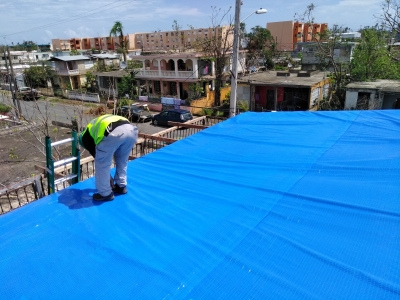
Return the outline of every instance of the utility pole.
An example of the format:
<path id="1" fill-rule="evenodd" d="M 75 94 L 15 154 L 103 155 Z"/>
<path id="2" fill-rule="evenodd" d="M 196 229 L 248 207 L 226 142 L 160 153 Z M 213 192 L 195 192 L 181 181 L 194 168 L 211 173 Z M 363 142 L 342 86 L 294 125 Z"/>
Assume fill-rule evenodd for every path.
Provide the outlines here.
<path id="1" fill-rule="evenodd" d="M 10 85 L 10 89 L 12 96 L 13 103 L 14 105 L 17 118 L 20 118 L 21 116 L 21 108 L 19 100 L 16 96 L 16 90 L 15 92 L 16 86 L 16 81 L 14 75 L 13 67 L 11 57 L 9 49 L 7 45 L 7 52 L 10 66 L 11 76 Z M 14 88 L 13 85 L 12 85 L 14 82 Z"/>
<path id="2" fill-rule="evenodd" d="M 238 63 L 239 45 L 240 20 L 240 12 L 242 1 L 240 0 L 236 0 L 235 13 L 234 33 L 233 52 L 232 70 L 231 75 L 231 84 L 230 105 L 229 116 L 232 117 L 236 115 L 236 110 L 237 94 L 236 96 L 237 88 Z"/>

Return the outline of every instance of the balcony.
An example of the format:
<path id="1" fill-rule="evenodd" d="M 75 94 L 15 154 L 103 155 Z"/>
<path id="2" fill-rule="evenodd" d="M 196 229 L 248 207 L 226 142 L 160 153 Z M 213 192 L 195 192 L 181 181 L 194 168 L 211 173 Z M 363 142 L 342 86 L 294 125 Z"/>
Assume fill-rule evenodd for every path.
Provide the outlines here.
<path id="1" fill-rule="evenodd" d="M 55 69 L 56 74 L 62 76 L 71 76 L 78 75 L 80 74 L 80 70 L 78 69 L 71 70 L 61 69 Z"/>
<path id="2" fill-rule="evenodd" d="M 141 69 L 135 69 L 135 72 L 137 72 L 136 77 L 145 78 L 170 78 L 191 79 L 198 79 L 193 71 L 178 71 L 176 76 L 175 71 L 171 70 L 162 70 L 161 72 L 161 76 L 159 75 L 159 71 L 157 70 L 145 70 Z"/>

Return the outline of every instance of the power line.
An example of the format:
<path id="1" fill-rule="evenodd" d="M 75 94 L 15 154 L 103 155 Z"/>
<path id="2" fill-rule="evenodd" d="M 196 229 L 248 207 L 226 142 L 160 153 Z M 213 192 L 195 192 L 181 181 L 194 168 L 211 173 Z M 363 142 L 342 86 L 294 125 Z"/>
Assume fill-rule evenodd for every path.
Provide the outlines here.
<path id="1" fill-rule="evenodd" d="M 29 32 L 40 29 L 45 28 L 56 25 L 69 22 L 70 21 L 76 20 L 82 17 L 87 17 L 107 10 L 109 9 L 104 9 L 96 12 L 90 11 L 89 11 L 64 19 L 51 23 L 50 23 L 36 27 L 30 29 L 12 33 L 10 34 L 3 35 L 4 38 L 10 36 L 27 32 Z M 124 0 L 117 0 L 115 1 L 95 9 L 96 10 L 104 8 L 118 2 L 122 1 Z M 113 7 L 116 8 L 125 5 L 129 3 L 138 0 L 132 0 L 127 2 L 126 2 L 119 5 Z"/>

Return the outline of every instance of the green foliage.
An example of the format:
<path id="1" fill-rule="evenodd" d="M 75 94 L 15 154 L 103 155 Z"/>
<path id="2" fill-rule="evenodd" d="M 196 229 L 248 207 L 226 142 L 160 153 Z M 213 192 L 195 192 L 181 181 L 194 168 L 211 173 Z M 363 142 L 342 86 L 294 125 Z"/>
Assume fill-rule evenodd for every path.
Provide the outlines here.
<path id="1" fill-rule="evenodd" d="M 0 113 L 5 114 L 3 113 L 7 113 L 11 111 L 12 107 L 7 105 L 3 103 L 0 103 Z"/>
<path id="2" fill-rule="evenodd" d="M 354 50 L 353 58 L 351 62 L 351 79 L 358 81 L 363 81 L 379 79 L 400 79 L 400 70 L 398 64 L 390 55 L 389 49 L 386 44 L 387 36 L 386 32 L 377 30 L 374 28 L 367 28 L 362 31 L 361 40 Z"/>
<path id="3" fill-rule="evenodd" d="M 80 55 L 80 52 L 78 50 L 74 49 L 72 49 L 69 54 L 71 55 L 69 56 L 75 56 Z"/>
<path id="4" fill-rule="evenodd" d="M 85 75 L 86 79 L 86 81 L 83 85 L 82 87 L 87 90 L 87 91 L 91 93 L 95 93 L 98 92 L 98 87 L 96 77 L 91 71 L 87 71 Z"/>
<path id="5" fill-rule="evenodd" d="M 131 99 L 137 94 L 136 85 L 135 73 L 131 72 L 121 78 L 121 82 L 118 83 L 118 94 L 120 98 L 125 97 L 126 93 Z"/>
<path id="6" fill-rule="evenodd" d="M 19 159 L 18 158 L 18 154 L 16 154 L 15 150 L 17 149 L 15 148 L 11 148 L 9 152 L 9 155 L 10 159 L 15 160 Z"/>
<path id="7" fill-rule="evenodd" d="M 72 90 L 72 86 L 70 82 L 66 82 L 65 87 L 66 85 L 66 90 L 70 90 L 68 91 Z"/>
<path id="8" fill-rule="evenodd" d="M 268 29 L 257 26 L 253 27 L 249 33 L 245 34 L 245 38 L 246 38 L 248 42 L 247 47 L 247 66 L 258 66 L 260 63 L 260 61 L 264 61 L 265 66 L 269 69 L 273 69 L 274 64 L 272 59 L 278 55 L 276 44 L 273 37 Z"/>
<path id="9" fill-rule="evenodd" d="M 129 105 L 133 103 L 133 101 L 126 98 L 123 98 L 118 101 L 118 106 L 125 106 Z"/>
<path id="10" fill-rule="evenodd" d="M 195 83 L 190 83 L 189 86 L 189 100 L 193 100 L 201 97 L 204 92 L 204 90 L 199 84 Z"/>
<path id="11" fill-rule="evenodd" d="M 130 70 L 138 69 L 143 67 L 142 62 L 137 60 L 128 60 L 127 63 L 127 69 Z"/>
<path id="12" fill-rule="evenodd" d="M 245 112 L 249 110 L 249 103 L 248 101 L 244 101 L 240 100 L 237 102 L 237 106 L 239 110 L 240 111 Z"/>
<path id="13" fill-rule="evenodd" d="M 113 37 L 118 37 L 118 43 L 116 43 L 119 47 L 120 51 L 122 51 L 124 60 L 125 62 L 127 61 L 126 57 L 127 47 L 123 31 L 123 26 L 121 22 L 120 21 L 116 21 L 110 31 L 109 37 L 110 35 L 110 37 L 115 36 Z"/>
<path id="14" fill-rule="evenodd" d="M 22 44 L 18 43 L 15 45 L 11 47 L 13 51 L 26 51 L 31 52 L 29 51 L 37 50 L 38 48 L 37 44 L 32 41 L 23 41 L 23 43 Z"/>
<path id="15" fill-rule="evenodd" d="M 38 66 L 32 66 L 24 71 L 25 80 L 28 86 L 33 87 L 31 88 L 43 87 L 47 87 L 48 85 L 48 81 L 53 82 L 54 76 L 55 76 L 54 72 L 51 67 L 43 64 L 44 65 Z"/>

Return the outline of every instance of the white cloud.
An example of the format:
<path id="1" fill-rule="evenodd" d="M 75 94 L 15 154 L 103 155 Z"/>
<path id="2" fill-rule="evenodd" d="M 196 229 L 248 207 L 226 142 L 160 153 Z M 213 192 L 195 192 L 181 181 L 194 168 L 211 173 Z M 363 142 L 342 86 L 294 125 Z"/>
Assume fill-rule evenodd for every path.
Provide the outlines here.
<path id="1" fill-rule="evenodd" d="M 65 36 L 68 38 L 79 37 L 79 38 L 88 37 L 94 36 L 95 34 L 92 29 L 90 29 L 84 26 L 81 26 L 76 29 L 77 30 L 68 29 L 64 31 Z"/>

